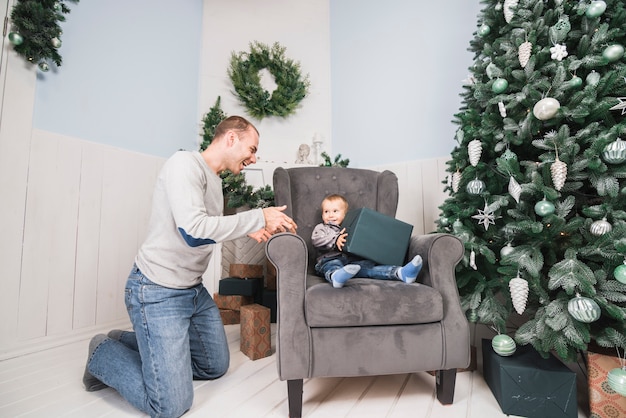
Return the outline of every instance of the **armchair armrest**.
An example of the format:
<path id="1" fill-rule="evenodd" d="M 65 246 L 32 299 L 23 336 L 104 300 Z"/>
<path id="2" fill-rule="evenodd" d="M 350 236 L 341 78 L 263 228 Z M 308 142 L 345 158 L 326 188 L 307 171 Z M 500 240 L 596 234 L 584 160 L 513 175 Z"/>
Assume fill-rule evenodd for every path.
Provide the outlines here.
<path id="1" fill-rule="evenodd" d="M 276 338 L 278 375 L 281 380 L 300 379 L 310 376 L 310 333 L 305 317 L 305 301 L 308 255 L 307 243 L 300 236 L 290 233 L 280 233 L 271 237 L 266 244 L 266 256 L 276 269 L 277 285 L 277 320 L 279 324 Z"/>
<path id="2" fill-rule="evenodd" d="M 409 248 L 410 259 L 418 254 L 422 256 L 423 262 L 421 281 L 425 284 L 439 291 L 443 299 L 444 311 L 443 325 L 445 334 L 454 334 L 456 338 L 465 340 L 469 343 L 452 346 L 447 343 L 445 356 L 449 359 L 467 359 L 467 364 L 459 364 L 459 367 L 466 367 L 470 363 L 469 324 L 465 315 L 461 308 L 460 301 L 455 275 L 455 268 L 464 255 L 464 246 L 460 239 L 450 234 L 437 233 L 433 234 L 412 236 Z M 444 338 L 449 342 L 455 339 Z"/>

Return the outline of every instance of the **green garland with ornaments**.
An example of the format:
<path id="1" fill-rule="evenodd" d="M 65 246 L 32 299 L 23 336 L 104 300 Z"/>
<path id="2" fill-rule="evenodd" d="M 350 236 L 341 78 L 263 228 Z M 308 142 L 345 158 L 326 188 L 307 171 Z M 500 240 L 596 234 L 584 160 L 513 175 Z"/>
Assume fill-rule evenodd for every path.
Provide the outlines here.
<path id="1" fill-rule="evenodd" d="M 11 12 L 11 30 L 8 37 L 16 52 L 30 62 L 37 65 L 41 71 L 48 71 L 51 63 L 61 66 L 62 58 L 58 51 L 61 46 L 61 39 L 62 31 L 58 23 L 65 21 L 65 15 L 71 11 L 62 0 L 18 0 Z M 77 4 L 79 0 L 67 0 Z"/>
<path id="2" fill-rule="evenodd" d="M 302 76 L 299 63 L 285 57 L 285 48 L 276 42 L 271 47 L 259 42 L 251 42 L 249 52 L 232 53 L 228 74 L 232 82 L 235 93 L 250 115 L 258 119 L 270 116 L 286 117 L 294 113 L 300 103 L 307 95 L 310 84 L 308 75 Z M 259 72 L 266 68 L 274 78 L 277 87 L 272 93 L 265 90 L 261 84 Z"/>

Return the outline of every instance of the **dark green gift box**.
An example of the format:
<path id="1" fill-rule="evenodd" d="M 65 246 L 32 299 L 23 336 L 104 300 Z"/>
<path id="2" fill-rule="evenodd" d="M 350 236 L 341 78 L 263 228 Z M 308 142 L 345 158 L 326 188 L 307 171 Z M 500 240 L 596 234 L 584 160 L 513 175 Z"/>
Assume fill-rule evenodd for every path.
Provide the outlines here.
<path id="1" fill-rule="evenodd" d="M 260 303 L 262 295 L 262 279 L 252 279 L 244 278 L 246 279 L 228 277 L 220 280 L 218 293 L 221 295 L 237 295 L 254 297 L 255 303 Z"/>
<path id="2" fill-rule="evenodd" d="M 409 224 L 368 208 L 361 208 L 348 211 L 342 224 L 348 234 L 345 246 L 343 251 L 351 253 L 364 258 L 372 260 L 381 265 L 403 265 L 405 261 L 413 226 Z"/>
<path id="3" fill-rule="evenodd" d="M 495 353 L 489 339 L 482 339 L 483 365 L 483 375 L 500 406 L 504 414 L 534 418 L 556 418 L 565 417 L 578 418 L 576 390 L 576 374 L 551 354 L 548 359 L 542 358 L 532 346 L 518 346 L 516 352 L 508 357 L 503 357 Z"/>

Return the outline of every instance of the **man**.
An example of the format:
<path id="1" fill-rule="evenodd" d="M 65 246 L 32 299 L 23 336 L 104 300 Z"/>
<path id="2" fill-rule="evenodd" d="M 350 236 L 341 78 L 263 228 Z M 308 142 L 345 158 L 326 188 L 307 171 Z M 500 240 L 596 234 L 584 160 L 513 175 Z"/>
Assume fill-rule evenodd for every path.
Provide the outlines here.
<path id="1" fill-rule="evenodd" d="M 153 196 L 152 212 L 147 236 L 137 255 L 126 285 L 125 300 L 134 332 L 114 330 L 107 335 L 96 335 L 90 342 L 88 359 L 83 381 L 88 392 L 109 386 L 115 389 L 135 407 L 153 417 L 179 417 L 191 407 L 193 399 L 192 379 L 215 379 L 226 373 L 229 365 L 228 345 L 218 308 L 202 284 L 202 275 L 208 266 L 215 244 L 249 235 L 259 242 L 265 241 L 274 233 L 287 231 L 295 232 L 296 226 L 292 219 L 284 214 L 285 206 L 251 210 L 230 216 L 222 216 L 223 206 L 222 183 L 219 174 L 225 170 L 238 174 L 247 166 L 256 162 L 259 134 L 256 128 L 244 118 L 232 115 L 216 127 L 214 139 L 202 153 L 182 151 L 175 153 L 164 165 L 157 180 Z"/>

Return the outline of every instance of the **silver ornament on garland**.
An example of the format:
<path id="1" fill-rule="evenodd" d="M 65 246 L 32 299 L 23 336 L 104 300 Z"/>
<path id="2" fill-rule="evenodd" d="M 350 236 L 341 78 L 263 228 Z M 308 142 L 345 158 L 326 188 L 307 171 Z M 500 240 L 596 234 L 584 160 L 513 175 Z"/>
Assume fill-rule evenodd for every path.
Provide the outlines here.
<path id="1" fill-rule="evenodd" d="M 456 172 L 452 174 L 451 182 L 451 186 L 454 193 L 458 192 L 461 180 L 461 174 L 459 170 L 456 171 Z"/>
<path id="2" fill-rule="evenodd" d="M 480 140 L 474 138 L 468 145 L 468 153 L 470 164 L 475 167 L 479 162 L 482 151 L 482 144 Z"/>
<path id="3" fill-rule="evenodd" d="M 559 159 L 557 154 L 555 161 L 550 168 L 553 184 L 556 190 L 560 191 L 564 185 L 567 175 L 567 164 L 563 162 Z"/>
<path id="4" fill-rule="evenodd" d="M 518 276 L 514 278 L 509 281 L 509 287 L 511 295 L 512 302 L 516 312 L 520 315 L 524 312 L 526 305 L 528 297 L 529 291 L 529 286 L 527 281 L 522 278 Z"/>
<path id="5" fill-rule="evenodd" d="M 532 50 L 532 43 L 528 41 L 527 41 L 523 43 L 518 47 L 518 58 L 521 65 L 524 69 L 527 64 L 530 58 Z"/>
<path id="6" fill-rule="evenodd" d="M 619 164 L 626 161 L 626 142 L 617 137 L 617 140 L 611 143 L 606 145 L 602 153 L 603 158 L 605 162 L 612 164 Z"/>
<path id="7" fill-rule="evenodd" d="M 533 108 L 533 115 L 538 119 L 543 121 L 548 120 L 554 117 L 557 113 L 560 108 L 560 104 L 558 100 L 553 98 L 547 97 L 538 101 Z"/>
<path id="8" fill-rule="evenodd" d="M 601 311 L 599 306 L 592 298 L 584 297 L 577 293 L 575 297 L 568 302 L 568 311 L 570 315 L 580 322 L 589 323 L 593 322 L 600 318 Z"/>
<path id="9" fill-rule="evenodd" d="M 607 220 L 605 216 L 603 219 L 593 222 L 590 227 L 590 231 L 593 235 L 597 236 L 601 236 L 611 231 L 612 230 L 612 226 Z"/>
<path id="10" fill-rule="evenodd" d="M 606 3 L 602 0 L 595 0 L 590 3 L 585 12 L 586 16 L 590 18 L 594 18 L 598 17 L 602 15 L 606 9 Z"/>
<path id="11" fill-rule="evenodd" d="M 518 204 L 520 198 L 522 189 L 518 182 L 515 180 L 513 176 L 511 176 L 509 181 L 508 190 L 509 193 L 516 201 Z"/>

